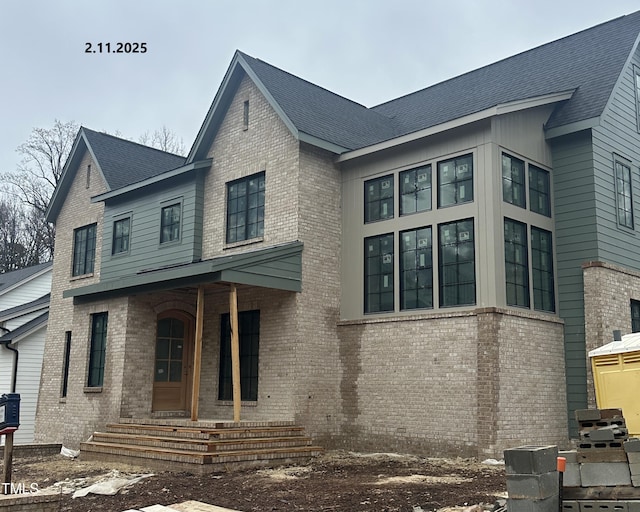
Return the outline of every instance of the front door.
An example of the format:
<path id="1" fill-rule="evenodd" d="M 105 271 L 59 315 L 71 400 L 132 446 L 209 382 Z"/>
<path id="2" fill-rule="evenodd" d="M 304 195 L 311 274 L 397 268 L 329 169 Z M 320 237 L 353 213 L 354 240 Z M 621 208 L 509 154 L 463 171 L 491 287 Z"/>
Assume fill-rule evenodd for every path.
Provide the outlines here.
<path id="1" fill-rule="evenodd" d="M 152 411 L 188 411 L 191 392 L 191 373 L 194 333 L 194 322 L 191 316 L 179 311 L 170 311 L 158 316 L 155 350 L 153 397 Z"/>

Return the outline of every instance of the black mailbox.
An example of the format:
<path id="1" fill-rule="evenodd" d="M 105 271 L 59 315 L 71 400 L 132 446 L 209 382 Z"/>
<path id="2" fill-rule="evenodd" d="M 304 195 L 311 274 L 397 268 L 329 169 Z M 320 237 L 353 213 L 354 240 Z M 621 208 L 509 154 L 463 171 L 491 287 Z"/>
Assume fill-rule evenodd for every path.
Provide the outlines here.
<path id="1" fill-rule="evenodd" d="M 10 393 L 8 394 L 3 394 L 0 398 L 0 433 L 14 431 L 19 427 L 19 422 L 20 394 L 14 393 Z"/>

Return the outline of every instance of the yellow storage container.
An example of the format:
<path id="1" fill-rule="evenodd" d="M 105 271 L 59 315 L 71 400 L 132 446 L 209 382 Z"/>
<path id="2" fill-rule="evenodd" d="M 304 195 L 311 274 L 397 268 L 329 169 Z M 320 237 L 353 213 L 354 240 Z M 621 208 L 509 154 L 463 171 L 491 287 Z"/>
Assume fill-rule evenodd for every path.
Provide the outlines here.
<path id="1" fill-rule="evenodd" d="M 640 436 L 640 333 L 633 333 L 621 337 L 621 339 L 589 352 L 593 373 L 597 405 L 599 409 L 616 408 L 621 408 L 623 413 L 630 436 Z"/>

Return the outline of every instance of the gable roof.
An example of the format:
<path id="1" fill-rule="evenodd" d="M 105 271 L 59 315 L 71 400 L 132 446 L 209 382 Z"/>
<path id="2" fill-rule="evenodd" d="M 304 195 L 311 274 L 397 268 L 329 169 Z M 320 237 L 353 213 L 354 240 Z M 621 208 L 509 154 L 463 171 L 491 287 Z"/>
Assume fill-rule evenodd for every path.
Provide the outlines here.
<path id="1" fill-rule="evenodd" d="M 29 280 L 37 276 L 38 274 L 42 273 L 48 269 L 52 268 L 52 262 L 51 261 L 40 264 L 13 271 L 0 274 L 0 296 L 12 289 L 18 284 Z"/>
<path id="2" fill-rule="evenodd" d="M 37 330 L 47 326 L 49 313 L 48 311 L 35 318 L 15 329 L 6 333 L 0 337 L 0 343 L 6 344 L 11 343 L 16 343 L 18 342 L 27 335 Z"/>
<path id="3" fill-rule="evenodd" d="M 96 132 L 85 127 L 81 127 L 65 165 L 62 176 L 51 199 L 47 212 L 47 221 L 54 222 L 59 212 L 65 197 L 70 187 L 77 168 L 86 150 L 90 153 L 109 191 L 116 190 L 182 166 L 185 162 L 185 157 L 166 152 L 104 133 Z"/>
<path id="4" fill-rule="evenodd" d="M 502 105 L 522 102 L 523 107 L 533 104 L 525 101 L 540 98 L 557 104 L 546 125 L 547 129 L 574 124 L 601 115 L 624 66 L 637 43 L 640 26 L 640 10 L 527 51 L 402 97 L 368 108 L 313 84 L 267 63 L 237 51 L 209 110 L 188 157 L 189 162 L 204 158 L 242 77 L 249 76 L 296 138 L 339 154 L 366 147 L 443 124 Z"/>
<path id="5" fill-rule="evenodd" d="M 50 292 L 41 297 L 27 303 L 0 311 L 0 322 L 4 322 L 11 319 L 30 313 L 47 308 L 48 308 L 50 301 Z"/>

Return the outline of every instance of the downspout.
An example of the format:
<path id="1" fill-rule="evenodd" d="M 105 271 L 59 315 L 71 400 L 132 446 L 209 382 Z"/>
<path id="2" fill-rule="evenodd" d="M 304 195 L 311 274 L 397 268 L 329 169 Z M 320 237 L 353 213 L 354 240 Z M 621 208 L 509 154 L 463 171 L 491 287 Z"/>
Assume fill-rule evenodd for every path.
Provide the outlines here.
<path id="1" fill-rule="evenodd" d="M 11 388 L 11 393 L 16 393 L 16 384 L 17 380 L 18 364 L 19 354 L 18 350 L 10 345 L 11 341 L 9 340 L 0 343 L 7 349 L 15 353 L 13 365 L 12 384 Z M 6 333 L 12 332 L 8 329 L 0 326 L 0 328 Z"/>

